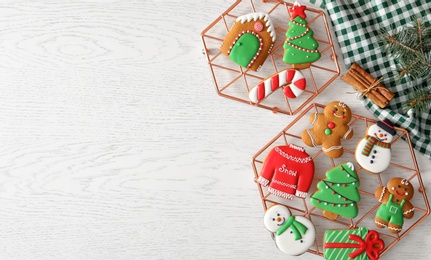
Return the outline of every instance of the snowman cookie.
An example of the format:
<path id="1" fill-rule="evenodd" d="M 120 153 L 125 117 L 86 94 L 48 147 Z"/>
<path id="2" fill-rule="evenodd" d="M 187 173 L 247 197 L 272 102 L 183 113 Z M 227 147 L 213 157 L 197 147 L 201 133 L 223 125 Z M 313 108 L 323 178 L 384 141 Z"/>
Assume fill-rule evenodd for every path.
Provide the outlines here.
<path id="1" fill-rule="evenodd" d="M 414 215 L 414 207 L 410 201 L 414 194 L 414 189 L 411 183 L 405 179 L 401 178 L 393 178 L 388 182 L 387 187 L 380 186 L 375 190 L 375 198 L 379 200 L 382 203 L 376 213 L 374 221 L 376 226 L 380 228 L 385 228 L 386 226 L 391 233 L 398 234 L 402 229 L 404 222 L 404 218 L 411 219 Z"/>
<path id="2" fill-rule="evenodd" d="M 342 156 L 344 150 L 341 144 L 341 139 L 350 139 L 353 135 L 353 129 L 347 124 L 350 122 L 352 114 L 350 108 L 342 102 L 338 101 L 335 101 L 328 104 L 325 108 L 323 113 L 315 113 L 310 116 L 309 121 L 313 126 L 313 128 L 303 130 L 301 138 L 306 145 L 315 147 L 321 145 L 325 155 L 332 158 L 338 158 Z"/>
<path id="3" fill-rule="evenodd" d="M 311 221 L 304 217 L 300 216 L 292 216 L 288 208 L 282 205 L 277 204 L 269 207 L 264 216 L 264 225 L 269 231 L 274 233 L 276 245 L 283 252 L 290 255 L 299 255 L 304 253 L 315 243 L 315 229 Z"/>
<path id="4" fill-rule="evenodd" d="M 355 158 L 358 164 L 367 171 L 371 173 L 381 173 L 389 167 L 391 159 L 391 143 L 396 133 L 393 126 L 391 122 L 386 119 L 382 121 L 377 121 L 377 123 L 372 125 L 368 127 L 366 135 L 359 142 L 355 151 Z"/>

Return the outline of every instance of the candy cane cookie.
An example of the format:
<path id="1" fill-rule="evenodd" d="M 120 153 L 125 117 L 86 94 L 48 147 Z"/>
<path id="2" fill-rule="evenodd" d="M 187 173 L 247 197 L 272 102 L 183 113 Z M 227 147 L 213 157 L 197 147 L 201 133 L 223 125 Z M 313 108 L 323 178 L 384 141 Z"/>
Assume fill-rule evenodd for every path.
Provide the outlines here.
<path id="1" fill-rule="evenodd" d="M 306 86 L 306 80 L 303 74 L 299 70 L 291 69 L 285 69 L 269 77 L 262 81 L 250 90 L 249 94 L 249 98 L 253 103 L 257 103 L 264 99 L 280 87 L 284 88 L 283 91 L 285 96 L 289 98 L 296 98 L 302 94 Z"/>

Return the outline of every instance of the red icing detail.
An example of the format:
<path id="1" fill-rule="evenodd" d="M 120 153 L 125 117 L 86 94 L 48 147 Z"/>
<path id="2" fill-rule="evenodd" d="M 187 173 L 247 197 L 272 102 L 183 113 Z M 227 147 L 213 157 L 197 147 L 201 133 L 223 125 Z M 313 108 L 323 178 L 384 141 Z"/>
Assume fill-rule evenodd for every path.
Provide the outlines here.
<path id="1" fill-rule="evenodd" d="M 256 22 L 254 25 L 254 30 L 258 32 L 262 31 L 264 27 L 262 23 L 260 22 Z"/>
<path id="2" fill-rule="evenodd" d="M 258 101 L 262 100 L 265 96 L 265 87 L 264 82 L 261 82 L 258 86 L 257 93 L 257 97 Z"/>
<path id="3" fill-rule="evenodd" d="M 273 91 L 277 89 L 279 86 L 279 75 L 277 74 L 275 75 L 271 78 L 271 88 Z"/>
<path id="4" fill-rule="evenodd" d="M 327 126 L 329 127 L 327 128 L 334 129 L 335 127 L 335 123 L 333 122 L 329 122 Z"/>
<path id="5" fill-rule="evenodd" d="M 260 174 L 259 179 L 263 179 L 265 186 L 271 187 L 270 192 L 275 195 L 290 199 L 296 194 L 296 191 L 305 192 L 307 193 L 313 181 L 314 173 L 314 163 L 312 159 L 305 151 L 302 147 L 290 145 L 278 146 L 273 148 L 264 160 Z"/>
<path id="6" fill-rule="evenodd" d="M 299 89 L 304 90 L 306 86 L 306 82 L 305 78 L 301 78 L 303 79 L 300 79 L 295 82 L 294 83 Z"/>
<path id="7" fill-rule="evenodd" d="M 288 82 L 288 83 L 292 82 L 294 76 L 296 72 L 295 70 L 287 70 L 286 73 L 286 82 Z"/>
<path id="8" fill-rule="evenodd" d="M 324 244 L 324 248 L 357 248 L 353 252 L 349 254 L 349 257 L 353 259 L 361 255 L 364 251 L 371 260 L 376 260 L 380 257 L 380 253 L 384 248 L 384 244 L 383 240 L 379 238 L 379 233 L 373 230 L 370 230 L 367 235 L 364 241 L 360 236 L 353 234 L 349 234 L 348 238 L 358 243 L 340 243 L 342 242 L 326 243 Z"/>
<path id="9" fill-rule="evenodd" d="M 399 193 L 397 189 L 396 191 L 397 195 L 400 196 L 404 196 L 406 194 L 404 193 Z"/>
<path id="10" fill-rule="evenodd" d="M 336 194 L 335 190 L 334 192 L 333 190 L 332 194 Z"/>
<path id="11" fill-rule="evenodd" d="M 343 119 L 346 117 L 343 115 L 340 117 Z"/>
<path id="12" fill-rule="evenodd" d="M 306 6 L 304 6 L 296 5 L 288 9 L 291 14 L 291 20 L 292 20 L 297 16 L 299 16 L 304 19 L 306 18 L 305 12 Z"/>
<path id="13" fill-rule="evenodd" d="M 296 97 L 290 87 L 291 86 L 287 86 L 283 91 L 285 96 L 289 98 L 296 98 Z"/>

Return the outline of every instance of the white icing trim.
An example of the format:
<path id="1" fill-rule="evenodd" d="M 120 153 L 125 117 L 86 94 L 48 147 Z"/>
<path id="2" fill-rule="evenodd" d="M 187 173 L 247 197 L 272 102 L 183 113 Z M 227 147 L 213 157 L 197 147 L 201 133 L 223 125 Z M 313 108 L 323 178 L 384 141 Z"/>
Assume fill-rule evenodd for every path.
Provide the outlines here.
<path id="1" fill-rule="evenodd" d="M 317 121 L 318 117 L 318 113 L 316 113 L 318 112 L 314 113 L 314 119 L 311 124 L 314 125 Z"/>
<path id="2" fill-rule="evenodd" d="M 347 139 L 347 137 L 352 130 L 353 129 L 349 126 L 348 125 L 349 129 L 348 130 L 343 137 L 343 139 Z"/>
<path id="3" fill-rule="evenodd" d="M 292 200 L 295 197 L 291 194 L 289 194 L 285 192 L 269 187 L 268 190 L 271 193 L 277 196 L 282 197 L 286 199 Z"/>
<path id="4" fill-rule="evenodd" d="M 239 16 L 236 20 L 237 22 L 241 22 L 242 24 L 246 22 L 255 21 L 259 19 L 263 19 L 266 23 L 267 31 L 270 35 L 272 37 L 272 41 L 275 42 L 276 38 L 276 34 L 275 29 L 271 20 L 268 14 L 261 12 L 258 12 L 254 13 L 250 13 L 245 15 Z"/>
<path id="5" fill-rule="evenodd" d="M 301 163 L 307 163 L 313 160 L 312 159 L 311 157 L 300 158 L 290 155 L 283 151 L 278 147 L 275 147 L 275 151 L 281 155 L 282 156 L 289 160 L 296 161 L 294 162 Z"/>
<path id="6" fill-rule="evenodd" d="M 302 152 L 306 151 L 305 150 L 303 147 L 292 144 L 289 144 L 289 147 L 300 151 Z"/>
<path id="7" fill-rule="evenodd" d="M 313 146 L 316 147 L 317 145 L 315 142 L 314 136 L 313 135 L 310 131 L 310 129 L 307 129 L 307 132 L 310 137 L 311 141 Z"/>
<path id="8" fill-rule="evenodd" d="M 297 190 L 295 196 L 302 198 L 304 198 L 309 194 L 306 192 L 304 192 Z"/>
<path id="9" fill-rule="evenodd" d="M 375 219 L 375 223 L 383 227 L 387 227 L 387 225 L 380 222 L 376 220 Z"/>
<path id="10" fill-rule="evenodd" d="M 257 182 L 263 186 L 267 186 L 269 184 L 269 180 L 261 176 L 260 176 L 257 181 Z"/>
<path id="11" fill-rule="evenodd" d="M 285 182 L 280 181 L 275 179 L 276 180 L 274 180 L 271 182 L 285 187 L 286 187 L 294 189 L 296 189 L 296 185 L 295 185 Z"/>
<path id="12" fill-rule="evenodd" d="M 389 229 L 397 231 L 401 231 L 403 229 L 399 228 L 391 227 L 388 226 L 388 230 Z"/>
<path id="13" fill-rule="evenodd" d="M 379 199 L 379 202 L 383 202 L 382 201 L 385 191 L 386 187 L 383 187 L 383 189 L 381 193 L 381 195 Z"/>
<path id="14" fill-rule="evenodd" d="M 332 146 L 328 148 L 326 148 L 322 147 L 322 151 L 327 152 L 329 152 L 333 150 L 337 150 L 342 148 L 341 144 L 340 146 Z"/>
<path id="15" fill-rule="evenodd" d="M 409 210 L 404 212 L 403 214 L 406 215 L 414 211 L 414 208 L 413 208 Z"/>
<path id="16" fill-rule="evenodd" d="M 347 162 L 347 166 L 353 171 L 355 170 L 354 167 L 353 163 L 349 162 Z"/>

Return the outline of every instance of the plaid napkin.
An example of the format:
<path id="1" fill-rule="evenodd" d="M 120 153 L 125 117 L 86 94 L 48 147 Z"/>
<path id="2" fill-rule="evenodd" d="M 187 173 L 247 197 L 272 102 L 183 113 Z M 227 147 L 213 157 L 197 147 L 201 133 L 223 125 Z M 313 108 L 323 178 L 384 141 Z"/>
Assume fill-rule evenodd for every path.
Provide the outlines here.
<path id="1" fill-rule="evenodd" d="M 352 63 L 356 62 L 376 78 L 384 77 L 382 84 L 395 93 L 395 97 L 385 109 L 381 109 L 365 97 L 363 103 L 374 115 L 380 119 L 386 118 L 396 125 L 408 131 L 414 148 L 421 153 L 431 159 L 431 111 L 418 115 L 407 113 L 402 109 L 402 105 L 408 98 L 406 91 L 414 86 L 426 86 L 426 82 L 419 80 L 412 82 L 405 79 L 397 80 L 397 75 L 394 71 L 396 67 L 395 61 L 386 54 L 378 41 L 378 35 L 381 28 L 392 32 L 393 29 L 412 24 L 413 15 L 424 21 L 431 21 L 431 0 L 331 0 L 308 0 L 312 3 L 323 8 L 326 8 L 342 52 L 346 68 L 350 67 Z"/>

